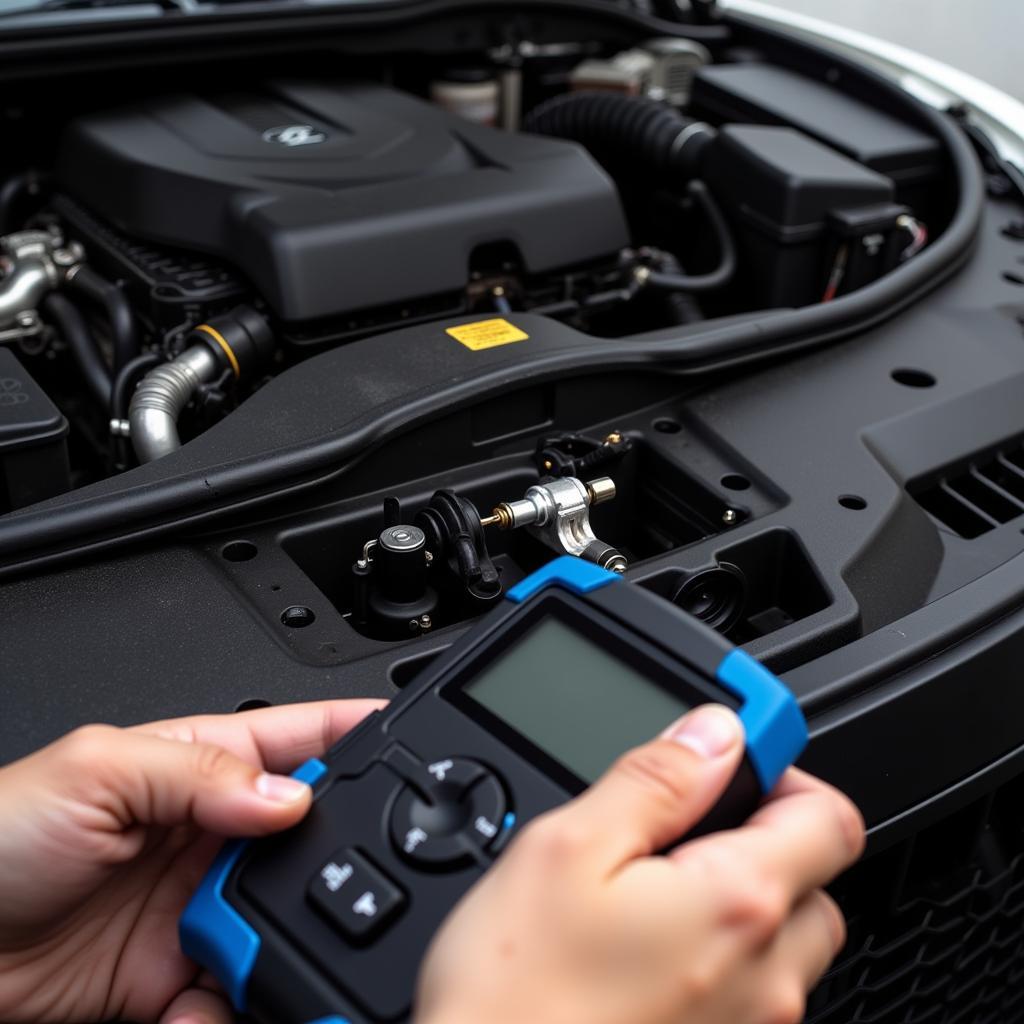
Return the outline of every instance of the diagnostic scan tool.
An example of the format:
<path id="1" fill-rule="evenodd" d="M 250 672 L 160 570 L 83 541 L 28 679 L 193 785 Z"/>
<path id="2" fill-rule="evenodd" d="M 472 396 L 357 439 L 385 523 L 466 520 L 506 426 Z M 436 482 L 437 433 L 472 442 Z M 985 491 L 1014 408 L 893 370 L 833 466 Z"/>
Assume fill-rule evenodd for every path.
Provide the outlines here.
<path id="1" fill-rule="evenodd" d="M 314 787 L 314 805 L 304 822 L 280 836 L 226 845 L 183 915 L 180 931 L 184 952 L 218 977 L 237 1009 L 269 1024 L 379 1024 L 408 1020 L 420 961 L 446 915 L 531 819 L 575 796 L 600 776 L 621 753 L 654 737 L 681 715 L 700 703 L 719 702 L 736 709 L 746 731 L 746 755 L 727 792 L 697 831 L 741 825 L 807 742 L 806 724 L 792 695 L 768 670 L 706 626 L 656 595 L 589 562 L 564 556 L 509 589 L 505 600 L 427 668 L 383 710 L 372 715 L 321 759 L 310 760 L 295 773 Z"/>

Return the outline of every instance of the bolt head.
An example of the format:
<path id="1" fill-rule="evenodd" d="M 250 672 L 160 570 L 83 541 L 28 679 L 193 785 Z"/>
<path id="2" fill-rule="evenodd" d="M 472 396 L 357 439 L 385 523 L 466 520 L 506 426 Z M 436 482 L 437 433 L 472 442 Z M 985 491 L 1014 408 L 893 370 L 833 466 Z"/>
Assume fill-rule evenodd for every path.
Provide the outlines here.
<path id="1" fill-rule="evenodd" d="M 722 520 L 725 525 L 734 525 L 738 520 L 738 513 L 732 509 L 726 509 L 722 516 Z"/>
<path id="2" fill-rule="evenodd" d="M 379 535 L 378 543 L 387 551 L 402 552 L 414 551 L 423 547 L 425 543 L 425 536 L 422 530 L 415 526 L 409 525 L 397 525 L 386 529 Z"/>

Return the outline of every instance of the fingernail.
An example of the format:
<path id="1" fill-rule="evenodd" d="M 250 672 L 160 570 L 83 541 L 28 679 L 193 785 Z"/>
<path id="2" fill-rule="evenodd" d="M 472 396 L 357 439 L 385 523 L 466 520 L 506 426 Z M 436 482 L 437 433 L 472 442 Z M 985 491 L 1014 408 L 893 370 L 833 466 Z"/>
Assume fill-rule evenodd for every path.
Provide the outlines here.
<path id="1" fill-rule="evenodd" d="M 255 779 L 255 787 L 260 796 L 266 799 L 277 803 L 288 804 L 296 802 L 304 798 L 309 793 L 309 786 L 305 783 L 288 776 L 266 773 L 262 773 Z"/>
<path id="2" fill-rule="evenodd" d="M 735 713 L 720 705 L 704 705 L 689 713 L 672 726 L 666 733 L 667 737 L 678 743 L 691 749 L 701 756 L 710 759 L 721 757 L 733 748 L 741 737 L 741 727 Z"/>

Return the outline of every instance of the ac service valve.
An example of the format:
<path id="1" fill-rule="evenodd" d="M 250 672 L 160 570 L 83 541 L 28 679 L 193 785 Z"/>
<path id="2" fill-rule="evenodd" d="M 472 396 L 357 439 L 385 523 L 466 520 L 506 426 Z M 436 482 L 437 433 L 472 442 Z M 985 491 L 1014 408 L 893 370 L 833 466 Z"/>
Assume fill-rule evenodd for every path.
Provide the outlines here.
<path id="1" fill-rule="evenodd" d="M 598 477 L 587 482 L 570 475 L 545 478 L 529 488 L 522 499 L 499 503 L 489 516 L 482 516 L 472 501 L 450 489 L 437 490 L 427 504 L 404 522 L 401 504 L 394 496 L 384 502 L 384 530 L 364 543 L 361 554 L 351 569 L 354 596 L 351 622 L 357 629 L 378 639 L 400 640 L 432 629 L 440 618 L 450 623 L 461 607 L 469 618 L 481 613 L 500 598 L 503 589 L 499 572 L 489 552 L 485 529 L 524 530 L 549 550 L 581 558 L 615 572 L 624 573 L 629 566 L 623 553 L 597 538 L 590 521 L 590 508 L 615 498 L 617 488 L 611 477 Z"/>
<path id="2" fill-rule="evenodd" d="M 746 730 L 746 754 L 726 793 L 692 835 L 742 824 L 807 743 L 806 725 L 794 697 L 770 671 L 708 627 L 662 598 L 587 560 L 560 556 L 509 590 L 496 606 L 382 710 L 373 714 L 321 759 L 309 760 L 294 774 L 314 787 L 313 809 L 302 823 L 282 835 L 225 845 L 179 922 L 182 950 L 218 978 L 237 1010 L 267 1024 L 364 1024 L 408 1020 L 420 964 L 432 937 L 458 900 L 501 855 L 523 824 L 585 790 L 624 751 L 646 741 L 695 705 L 713 701 L 735 708 Z"/>

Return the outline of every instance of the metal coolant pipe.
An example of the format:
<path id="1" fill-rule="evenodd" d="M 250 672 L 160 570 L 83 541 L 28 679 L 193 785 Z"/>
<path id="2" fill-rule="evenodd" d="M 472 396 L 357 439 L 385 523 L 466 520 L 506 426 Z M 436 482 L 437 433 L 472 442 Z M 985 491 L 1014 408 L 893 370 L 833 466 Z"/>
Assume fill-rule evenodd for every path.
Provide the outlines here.
<path id="1" fill-rule="evenodd" d="M 229 369 L 237 380 L 265 363 L 274 352 L 274 337 L 265 318 L 250 307 L 244 305 L 195 328 L 189 336 L 193 343 L 174 359 L 153 369 L 142 379 L 130 401 L 128 416 L 128 432 L 139 462 L 146 463 L 167 455 L 181 447 L 177 422 L 183 410 L 203 385 L 214 383 Z"/>
<path id="2" fill-rule="evenodd" d="M 0 328 L 16 324 L 20 315 L 33 315 L 44 298 L 63 283 L 69 273 L 73 273 L 83 258 L 83 251 L 77 243 L 65 245 L 61 237 L 50 232 L 29 230 L 10 234 L 0 238 L 0 256 L 8 271 L 0 281 Z"/>
<path id="3" fill-rule="evenodd" d="M 162 457 L 182 447 L 178 430 L 178 420 L 183 410 L 204 383 L 211 383 L 219 377 L 222 371 L 215 354 L 205 345 L 195 345 L 182 353 L 170 362 L 159 366 L 148 373 L 139 384 L 130 402 L 129 413 L 130 435 L 133 447 L 140 462 L 145 463 Z"/>
<path id="4" fill-rule="evenodd" d="M 35 311 L 45 296 L 59 284 L 59 279 L 56 269 L 53 265 L 42 260 L 28 259 L 18 262 L 10 273 L 0 284 L 0 326 L 7 326 L 16 322 L 19 314 Z"/>

